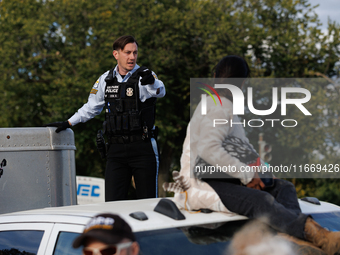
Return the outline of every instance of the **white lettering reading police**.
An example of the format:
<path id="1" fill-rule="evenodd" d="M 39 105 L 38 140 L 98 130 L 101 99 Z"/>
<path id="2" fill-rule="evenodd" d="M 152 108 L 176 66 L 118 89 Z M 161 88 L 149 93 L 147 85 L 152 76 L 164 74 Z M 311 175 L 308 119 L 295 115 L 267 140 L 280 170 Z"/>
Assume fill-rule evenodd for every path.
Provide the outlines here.
<path id="1" fill-rule="evenodd" d="M 106 93 L 118 93 L 118 86 L 107 86 L 106 91 Z"/>

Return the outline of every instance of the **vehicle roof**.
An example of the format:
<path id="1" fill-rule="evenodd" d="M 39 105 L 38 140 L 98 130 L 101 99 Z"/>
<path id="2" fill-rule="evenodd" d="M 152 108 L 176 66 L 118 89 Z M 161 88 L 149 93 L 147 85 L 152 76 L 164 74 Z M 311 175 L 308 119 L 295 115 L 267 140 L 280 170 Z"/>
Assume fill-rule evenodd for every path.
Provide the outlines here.
<path id="1" fill-rule="evenodd" d="M 186 218 L 185 220 L 174 220 L 153 210 L 161 198 L 155 198 L 153 199 L 131 200 L 82 205 L 55 207 L 51 207 L 40 209 L 10 213 L 0 215 L 0 224 L 29 222 L 52 223 L 60 223 L 86 225 L 90 218 L 97 214 L 108 212 L 118 214 L 128 222 L 132 228 L 134 232 L 178 227 L 182 227 L 200 224 L 206 224 L 231 221 L 247 219 L 246 217 L 234 214 L 230 214 L 219 212 L 213 212 L 208 214 L 202 213 L 190 213 L 184 210 L 180 210 Z M 326 202 L 321 202 L 321 206 L 299 200 L 301 208 L 304 213 L 318 213 L 340 211 L 340 207 Z M 131 212 L 143 211 L 147 216 L 149 220 L 141 221 L 137 220 L 129 216 Z M 173 198 L 167 198 L 171 200 Z"/>

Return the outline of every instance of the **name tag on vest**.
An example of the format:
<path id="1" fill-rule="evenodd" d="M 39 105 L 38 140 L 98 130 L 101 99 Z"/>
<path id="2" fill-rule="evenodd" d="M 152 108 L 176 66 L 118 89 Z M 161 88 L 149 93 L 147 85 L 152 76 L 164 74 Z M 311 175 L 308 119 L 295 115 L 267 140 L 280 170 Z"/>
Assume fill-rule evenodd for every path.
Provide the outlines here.
<path id="1" fill-rule="evenodd" d="M 119 98 L 119 86 L 117 85 L 108 85 L 110 86 L 106 86 L 105 95 L 108 95 L 109 98 Z"/>

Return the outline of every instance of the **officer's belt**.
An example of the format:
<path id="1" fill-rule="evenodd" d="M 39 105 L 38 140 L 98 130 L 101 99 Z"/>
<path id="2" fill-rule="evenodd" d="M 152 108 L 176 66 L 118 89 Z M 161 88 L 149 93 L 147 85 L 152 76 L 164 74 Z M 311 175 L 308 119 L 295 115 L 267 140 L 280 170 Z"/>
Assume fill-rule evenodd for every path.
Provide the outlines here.
<path id="1" fill-rule="evenodd" d="M 148 134 L 148 137 L 143 136 L 142 134 L 134 135 L 128 135 L 112 136 L 108 138 L 108 143 L 113 144 L 120 144 L 131 143 L 143 140 L 146 141 L 147 141 L 151 138 L 154 138 L 154 132 L 152 132 Z"/>

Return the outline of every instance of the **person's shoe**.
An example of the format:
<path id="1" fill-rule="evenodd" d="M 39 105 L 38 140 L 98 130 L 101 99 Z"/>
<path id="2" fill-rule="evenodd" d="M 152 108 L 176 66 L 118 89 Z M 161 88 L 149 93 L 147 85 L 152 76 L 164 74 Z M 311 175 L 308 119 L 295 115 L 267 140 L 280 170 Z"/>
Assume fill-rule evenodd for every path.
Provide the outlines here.
<path id="1" fill-rule="evenodd" d="M 179 193 L 184 192 L 190 188 L 191 186 L 189 179 L 182 175 L 177 171 L 173 171 L 172 174 L 175 182 L 169 182 L 171 183 L 165 182 L 162 184 L 164 190 L 170 192 Z"/>
<path id="2" fill-rule="evenodd" d="M 318 247 L 317 247 L 312 243 L 289 235 L 284 233 L 278 233 L 277 236 L 287 241 L 292 245 L 292 249 L 295 251 L 297 255 L 326 255 L 326 254 L 323 250 Z"/>
<path id="3" fill-rule="evenodd" d="M 311 218 L 307 218 L 304 229 L 306 240 L 311 242 L 312 243 L 316 246 L 321 248 L 323 251 L 329 255 L 340 255 L 340 232 L 333 232 L 329 231 L 322 227 L 316 222 Z"/>

